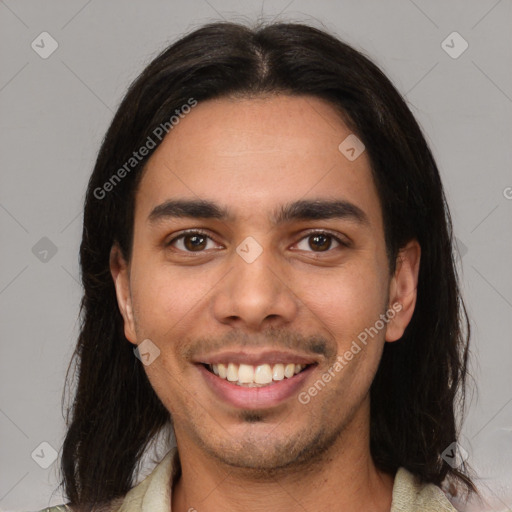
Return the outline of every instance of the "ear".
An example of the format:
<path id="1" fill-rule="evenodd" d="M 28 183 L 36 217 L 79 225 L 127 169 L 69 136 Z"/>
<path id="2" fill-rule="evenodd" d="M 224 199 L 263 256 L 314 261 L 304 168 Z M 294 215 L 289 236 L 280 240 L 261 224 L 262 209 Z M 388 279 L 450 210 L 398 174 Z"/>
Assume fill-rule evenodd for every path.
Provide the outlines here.
<path id="1" fill-rule="evenodd" d="M 132 303 L 130 288 L 129 265 L 125 260 L 118 245 L 114 244 L 110 253 L 110 270 L 115 286 L 118 305 L 124 321 L 124 329 L 125 337 L 132 343 L 136 345 L 136 341 L 135 326 L 133 314 Z"/>
<path id="2" fill-rule="evenodd" d="M 390 321 L 387 326 L 385 339 L 389 342 L 395 341 L 401 338 L 413 315 L 416 303 L 418 279 L 420 264 L 421 248 L 417 240 L 410 240 L 404 248 L 400 249 L 397 258 L 397 264 L 394 276 L 391 280 L 389 294 L 390 299 L 389 308 L 394 310 L 396 314 Z"/>

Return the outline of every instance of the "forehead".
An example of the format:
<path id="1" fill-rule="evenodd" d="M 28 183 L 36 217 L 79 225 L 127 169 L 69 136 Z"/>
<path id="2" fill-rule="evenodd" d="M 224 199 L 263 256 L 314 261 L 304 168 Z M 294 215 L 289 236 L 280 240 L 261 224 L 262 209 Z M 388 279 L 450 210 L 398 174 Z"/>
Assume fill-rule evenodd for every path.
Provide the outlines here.
<path id="1" fill-rule="evenodd" d="M 351 162 L 339 149 L 339 145 L 352 133 L 331 105 L 315 97 L 285 95 L 247 99 L 226 98 L 206 101 L 197 105 L 175 125 L 148 161 L 136 197 L 136 215 L 148 217 L 156 206 L 172 199 L 202 199 L 214 202 L 230 211 L 230 220 L 250 220 L 254 222 L 266 222 L 275 217 L 276 206 L 289 204 L 300 199 L 324 199 L 349 201 L 364 211 L 374 227 L 381 228 L 381 215 L 377 193 L 372 178 L 369 158 L 365 152 Z"/>

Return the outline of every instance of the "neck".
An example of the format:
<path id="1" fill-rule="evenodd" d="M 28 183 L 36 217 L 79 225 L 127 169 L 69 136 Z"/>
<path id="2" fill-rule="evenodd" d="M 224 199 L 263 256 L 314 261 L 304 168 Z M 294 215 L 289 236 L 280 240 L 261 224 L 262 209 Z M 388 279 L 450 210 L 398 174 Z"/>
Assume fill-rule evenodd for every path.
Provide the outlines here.
<path id="1" fill-rule="evenodd" d="M 369 512 L 390 512 L 394 477 L 376 469 L 370 454 L 369 441 L 369 427 L 366 415 L 361 413 L 360 418 L 356 417 L 321 458 L 307 467 L 293 468 L 266 474 L 257 474 L 244 468 L 234 468 L 208 456 L 193 443 L 177 441 L 183 471 L 172 492 L 172 512 L 185 512 L 196 510 L 202 512 L 227 512 L 272 510 L 276 512 L 293 512 L 301 510 L 358 512 L 362 510 Z"/>

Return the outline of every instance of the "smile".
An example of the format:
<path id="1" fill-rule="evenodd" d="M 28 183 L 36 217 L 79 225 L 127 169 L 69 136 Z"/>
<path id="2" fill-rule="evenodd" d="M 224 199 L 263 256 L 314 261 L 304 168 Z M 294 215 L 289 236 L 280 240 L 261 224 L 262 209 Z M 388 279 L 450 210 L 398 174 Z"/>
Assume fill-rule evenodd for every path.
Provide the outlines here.
<path id="1" fill-rule="evenodd" d="M 317 365 L 316 363 L 311 364 L 295 363 L 276 363 L 272 364 L 262 363 L 255 365 L 231 363 L 202 363 L 196 365 L 210 393 L 217 399 L 237 409 L 256 410 L 264 410 L 279 406 L 299 393 Z"/>
<path id="2" fill-rule="evenodd" d="M 228 381 L 239 386 L 250 387 L 260 387 L 267 386 L 275 382 L 281 381 L 284 379 L 289 379 L 301 372 L 309 365 L 304 364 L 286 363 L 279 363 L 271 365 L 266 363 L 258 365 L 238 364 L 230 362 L 230 363 L 209 364 L 205 366 L 208 370 L 220 378 Z"/>

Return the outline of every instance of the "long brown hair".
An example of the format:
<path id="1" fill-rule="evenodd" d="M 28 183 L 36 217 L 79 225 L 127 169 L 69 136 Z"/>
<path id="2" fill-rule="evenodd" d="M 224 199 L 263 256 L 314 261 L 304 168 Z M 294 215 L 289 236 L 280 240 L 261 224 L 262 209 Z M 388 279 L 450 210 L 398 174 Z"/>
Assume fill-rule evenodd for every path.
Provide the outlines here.
<path id="1" fill-rule="evenodd" d="M 254 95 L 279 92 L 294 95 L 312 95 L 330 102 L 366 146 L 382 207 L 390 273 L 394 273 L 398 250 L 415 237 L 422 247 L 416 308 L 401 341 L 385 344 L 383 358 L 371 388 L 371 452 L 376 466 L 391 473 L 403 466 L 424 481 L 440 485 L 447 477 L 468 491 L 475 490 L 465 467 L 453 468 L 442 460 L 441 454 L 458 436 L 457 414 L 463 414 L 470 326 L 459 288 L 454 255 L 451 217 L 436 164 L 421 130 L 401 95 L 375 64 L 358 51 L 323 31 L 303 24 L 286 23 L 262 25 L 254 28 L 227 22 L 208 24 L 173 43 L 152 61 L 129 88 L 103 140 L 87 190 L 80 253 L 81 275 L 84 291 L 81 307 L 81 329 L 73 359 L 78 375 L 73 403 L 67 412 L 68 428 L 61 457 L 62 485 L 71 505 L 94 506 L 124 495 L 133 485 L 138 463 L 151 440 L 172 421 L 169 414 L 153 390 L 131 344 L 126 340 L 109 267 L 109 253 L 116 241 L 128 261 L 131 253 L 135 191 L 145 164 L 155 147 L 105 192 L 105 184 L 151 136 L 159 147 L 154 129 L 169 122 L 171 115 L 193 97 L 197 102 L 233 95 Z"/>

